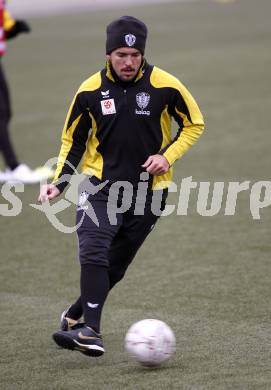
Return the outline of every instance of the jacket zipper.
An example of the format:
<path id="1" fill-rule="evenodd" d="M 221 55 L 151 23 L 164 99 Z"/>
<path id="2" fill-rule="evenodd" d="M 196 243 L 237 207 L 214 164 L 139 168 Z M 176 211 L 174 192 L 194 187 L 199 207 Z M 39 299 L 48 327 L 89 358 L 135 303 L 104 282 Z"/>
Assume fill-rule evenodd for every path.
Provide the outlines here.
<path id="1" fill-rule="evenodd" d="M 128 105 L 127 94 L 127 90 L 125 89 L 123 90 L 124 94 L 124 105 L 128 111 Z"/>

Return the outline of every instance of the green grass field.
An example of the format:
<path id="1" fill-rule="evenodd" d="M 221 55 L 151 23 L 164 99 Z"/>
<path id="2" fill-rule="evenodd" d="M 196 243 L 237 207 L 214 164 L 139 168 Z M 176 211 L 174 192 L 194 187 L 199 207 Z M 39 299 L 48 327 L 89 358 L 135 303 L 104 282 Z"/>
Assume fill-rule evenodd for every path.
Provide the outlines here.
<path id="1" fill-rule="evenodd" d="M 103 333 L 107 353 L 101 359 L 93 360 L 78 353 L 57 349 L 50 336 L 58 327 L 59 314 L 79 293 L 79 268 L 76 256 L 77 244 L 75 235 L 62 234 L 53 228 L 43 214 L 28 205 L 36 202 L 39 186 L 30 186 L 18 195 L 22 202 L 22 212 L 16 217 L 1 217 L 1 264 L 0 268 L 1 342 L 0 388 L 4 390 L 53 389 L 141 390 L 150 389 L 220 390 L 225 389 L 248 390 L 271 389 L 271 333 L 270 236 L 271 218 L 270 207 L 261 210 L 261 220 L 253 220 L 249 207 L 249 190 L 239 196 L 235 216 L 224 216 L 223 208 L 217 216 L 203 218 L 196 210 L 196 191 L 192 197 L 187 217 L 172 215 L 161 220 L 132 265 L 124 281 L 115 288 L 106 303 L 103 319 Z M 57 155 L 64 118 L 71 99 L 79 84 L 92 73 L 100 69 L 104 62 L 105 25 L 121 14 L 132 14 L 146 21 L 150 32 L 147 51 L 147 60 L 176 75 L 187 85 L 199 103 L 206 120 L 206 133 L 184 159 L 176 164 L 175 177 L 177 184 L 185 177 L 192 176 L 195 181 L 248 181 L 270 180 L 270 142 L 271 26 L 270 21 L 271 3 L 267 0 L 238 0 L 231 3 L 218 3 L 210 1 L 150 6 L 102 12 L 97 12 L 30 20 L 33 30 L 31 35 L 19 38 L 10 44 L 4 63 L 13 98 L 14 118 L 12 122 L 12 134 L 21 159 L 34 167 Z M 144 370 L 126 356 L 123 345 L 125 333 L 132 323 L 143 318 L 160 318 L 171 326 L 177 337 L 177 353 L 162 369 Z M 71 207 L 59 216 L 67 224 L 73 225 L 75 209 Z M 177 201 L 173 193 L 170 201 Z M 1 197 L 1 204 L 8 203 Z"/>

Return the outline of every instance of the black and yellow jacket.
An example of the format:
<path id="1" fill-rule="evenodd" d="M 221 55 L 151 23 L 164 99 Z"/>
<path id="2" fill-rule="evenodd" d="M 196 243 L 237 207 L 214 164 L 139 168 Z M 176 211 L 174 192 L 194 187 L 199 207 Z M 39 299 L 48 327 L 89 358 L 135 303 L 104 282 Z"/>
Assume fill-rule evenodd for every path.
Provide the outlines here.
<path id="1" fill-rule="evenodd" d="M 149 156 L 160 153 L 167 159 L 171 167 L 169 171 L 164 175 L 152 177 L 151 189 L 167 187 L 172 178 L 172 165 L 178 159 L 195 143 L 203 131 L 204 125 L 202 115 L 195 101 L 188 91 L 175 77 L 156 67 L 148 64 L 144 61 L 135 80 L 131 83 L 126 84 L 115 80 L 109 65 L 83 82 L 73 100 L 67 116 L 62 135 L 62 143 L 54 182 L 61 191 L 67 183 L 60 184 L 63 174 L 72 174 L 71 164 L 76 168 L 82 157 L 82 171 L 86 174 L 93 175 L 102 180 L 116 181 L 123 180 L 136 184 L 139 180 L 139 175 L 143 170 L 142 166 Z M 175 138 L 171 139 L 171 122 L 173 117 L 178 124 L 179 129 Z"/>

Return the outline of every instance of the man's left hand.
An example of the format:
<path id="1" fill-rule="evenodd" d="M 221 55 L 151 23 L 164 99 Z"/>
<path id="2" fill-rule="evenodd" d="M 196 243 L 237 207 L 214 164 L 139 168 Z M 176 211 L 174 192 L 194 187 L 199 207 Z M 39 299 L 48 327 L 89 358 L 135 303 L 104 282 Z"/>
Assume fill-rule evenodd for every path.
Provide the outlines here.
<path id="1" fill-rule="evenodd" d="M 169 164 L 166 158 L 162 155 L 157 154 L 155 155 L 149 156 L 145 163 L 141 166 L 146 169 L 147 172 L 153 175 L 162 175 L 166 173 L 169 169 Z"/>

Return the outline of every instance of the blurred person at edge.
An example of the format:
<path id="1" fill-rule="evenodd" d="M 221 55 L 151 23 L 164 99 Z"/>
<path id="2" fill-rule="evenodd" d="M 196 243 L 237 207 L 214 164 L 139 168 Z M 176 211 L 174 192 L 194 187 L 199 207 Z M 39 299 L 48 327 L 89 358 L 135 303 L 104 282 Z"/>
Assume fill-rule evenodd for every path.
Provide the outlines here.
<path id="1" fill-rule="evenodd" d="M 48 176 L 41 170 L 32 171 L 27 165 L 20 162 L 17 157 L 11 139 L 9 131 L 9 124 L 11 117 L 11 106 L 9 93 L 9 89 L 7 84 L 2 66 L 2 58 L 6 52 L 6 40 L 11 39 L 22 33 L 30 33 L 30 26 L 24 20 L 14 20 L 5 7 L 5 0 L 0 0 L 0 151 L 3 156 L 4 162 L 7 168 L 4 172 L 0 171 L 0 182 L 12 182 L 33 183 L 37 183 Z"/>

